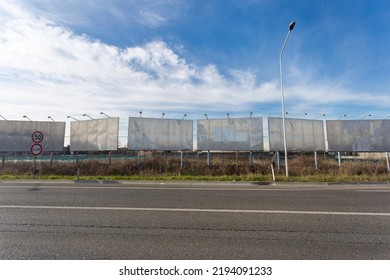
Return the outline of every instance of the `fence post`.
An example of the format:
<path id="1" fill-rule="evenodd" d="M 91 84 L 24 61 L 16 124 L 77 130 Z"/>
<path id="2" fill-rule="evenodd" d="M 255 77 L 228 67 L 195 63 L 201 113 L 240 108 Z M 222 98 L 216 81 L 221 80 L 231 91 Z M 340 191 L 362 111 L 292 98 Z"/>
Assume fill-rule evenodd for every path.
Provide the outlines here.
<path id="1" fill-rule="evenodd" d="M 341 154 L 342 153 L 338 152 L 338 162 L 340 168 L 341 166 Z"/>
<path id="2" fill-rule="evenodd" d="M 2 169 L 4 169 L 5 163 L 5 156 L 6 158 L 5 154 L 6 155 L 4 151 L 2 154 Z"/>
<path id="3" fill-rule="evenodd" d="M 273 168 L 273 163 L 271 163 L 271 166 L 272 178 L 274 182 L 276 181 L 275 177 L 274 166 Z"/>

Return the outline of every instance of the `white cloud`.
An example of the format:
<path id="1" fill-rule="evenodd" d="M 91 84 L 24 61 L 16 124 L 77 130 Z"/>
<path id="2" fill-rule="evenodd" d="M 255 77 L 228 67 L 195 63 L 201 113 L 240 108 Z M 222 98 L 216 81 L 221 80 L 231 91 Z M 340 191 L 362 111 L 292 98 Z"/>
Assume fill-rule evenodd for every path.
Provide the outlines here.
<path id="1" fill-rule="evenodd" d="M 216 65 L 193 66 L 176 53 L 164 42 L 158 40 L 141 45 L 123 49 L 105 44 L 85 36 L 76 35 L 72 31 L 44 18 L 39 18 L 12 4 L 6 4 L 0 7 L 0 87 L 2 94 L 2 105 L 1 114 L 11 119 L 20 119 L 24 113 L 34 119 L 45 120 L 48 114 L 63 122 L 67 115 L 79 116 L 85 113 L 98 115 L 101 110 L 113 116 L 127 117 L 137 115 L 140 109 L 150 116 L 159 116 L 163 112 L 177 114 L 184 112 L 198 112 L 200 118 L 206 111 L 237 112 L 251 111 L 259 103 L 279 102 L 280 98 L 278 79 L 258 84 L 255 72 L 236 69 L 229 69 L 226 75 L 221 74 Z M 357 94 L 344 89 L 342 84 L 324 82 L 313 84 L 314 78 L 298 67 L 294 67 L 286 70 L 286 77 L 292 78 L 286 84 L 286 96 L 298 104 L 305 104 L 309 107 L 315 104 L 331 104 L 337 102 L 389 102 L 388 96 L 377 96 L 374 101 L 371 94 L 363 93 Z"/>
<path id="2" fill-rule="evenodd" d="M 234 98 L 236 90 L 243 85 L 251 91 L 246 85 L 249 80 L 253 80 L 253 75 L 238 71 L 234 72 L 237 81 L 230 81 L 221 75 L 215 65 L 200 67 L 188 64 L 185 59 L 180 57 L 162 41 L 154 41 L 142 46 L 123 49 L 107 45 L 84 36 L 75 35 L 69 30 L 45 19 L 39 19 L 10 5 L 1 10 L 0 51 L 2 55 L 0 59 L 0 71 L 2 92 L 10 92 L 3 100 L 7 105 L 7 113 L 15 117 L 28 111 L 31 115 L 35 114 L 37 118 L 42 118 L 42 112 L 49 112 L 54 109 L 64 115 L 77 113 L 99 111 L 99 108 L 106 107 L 118 115 L 130 114 L 134 108 L 144 108 L 152 112 L 174 109 L 184 105 L 188 110 L 204 109 L 208 107 L 216 109 L 222 106 L 231 106 L 239 112 L 239 106 L 252 100 L 250 92 L 246 98 Z M 38 102 L 29 108 L 22 105 L 27 100 L 33 100 Z"/>

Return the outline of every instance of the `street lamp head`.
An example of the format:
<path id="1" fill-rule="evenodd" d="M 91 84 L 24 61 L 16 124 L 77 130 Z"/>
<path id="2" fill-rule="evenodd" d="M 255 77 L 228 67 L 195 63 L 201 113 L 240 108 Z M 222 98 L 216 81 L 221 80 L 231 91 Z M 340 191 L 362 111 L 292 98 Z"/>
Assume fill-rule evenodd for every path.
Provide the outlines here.
<path id="1" fill-rule="evenodd" d="M 100 114 L 101 114 L 107 117 L 108 118 L 112 118 L 103 112 L 100 112 Z"/>
<path id="2" fill-rule="evenodd" d="M 295 21 L 294 21 L 292 22 L 291 22 L 289 26 L 289 30 L 292 31 L 295 26 Z"/>

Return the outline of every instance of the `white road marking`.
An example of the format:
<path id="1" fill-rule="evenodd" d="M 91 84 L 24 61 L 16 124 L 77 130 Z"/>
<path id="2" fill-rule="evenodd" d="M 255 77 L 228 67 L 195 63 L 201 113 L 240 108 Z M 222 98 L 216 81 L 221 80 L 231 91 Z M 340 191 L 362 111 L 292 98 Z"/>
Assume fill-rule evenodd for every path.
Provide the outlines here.
<path id="1" fill-rule="evenodd" d="M 378 189 L 376 190 L 355 190 L 353 191 L 360 192 L 390 192 L 390 190 L 382 190 Z"/>
<path id="2" fill-rule="evenodd" d="M 319 190 L 325 190 L 323 189 L 317 189 L 313 188 L 309 189 L 290 189 L 286 188 L 282 189 L 278 188 L 269 188 L 265 189 L 255 188 L 239 188 L 235 187 L 230 188 L 214 187 L 146 187 L 118 186 L 0 186 L 0 188 L 11 188 L 34 189 L 76 189 L 74 190 L 81 189 L 113 189 L 132 190 L 189 190 L 212 191 L 296 191 Z"/>
<path id="3" fill-rule="evenodd" d="M 169 208 L 145 208 L 123 207 L 90 207 L 68 206 L 39 206 L 17 205 L 0 205 L 0 209 L 40 209 L 63 210 L 99 210 L 122 211 L 148 211 L 171 212 L 195 212 L 218 213 L 233 213 L 256 214 L 290 214 L 313 215 L 335 215 L 358 216 L 389 216 L 390 218 L 390 213 L 359 212 L 341 212 L 319 211 L 301 211 L 279 210 L 252 210 L 230 209 L 203 209 Z"/>
<path id="4" fill-rule="evenodd" d="M 81 186 L 77 185 L 69 186 L 53 186 L 47 185 L 33 186 L 22 186 L 0 185 L 0 189 L 12 188 L 27 189 L 72 189 L 76 190 L 81 189 L 109 189 L 113 190 L 117 189 L 128 190 L 178 190 L 221 191 L 323 191 L 336 190 L 334 191 L 347 190 L 369 192 L 390 192 L 390 189 L 387 187 L 376 187 L 376 189 L 361 189 L 359 190 L 354 187 L 320 187 L 322 186 L 316 187 L 303 186 L 297 187 L 293 186 L 282 188 L 276 186 L 276 187 L 261 188 L 260 186 L 254 186 L 250 188 L 246 187 L 233 186 L 231 187 L 217 187 L 213 186 L 205 187 L 189 187 L 185 186 L 181 187 L 165 187 L 167 186 L 162 187 L 142 186 L 143 187 L 125 186 L 116 186 L 112 185 L 108 186 L 101 185 L 97 186 Z"/>

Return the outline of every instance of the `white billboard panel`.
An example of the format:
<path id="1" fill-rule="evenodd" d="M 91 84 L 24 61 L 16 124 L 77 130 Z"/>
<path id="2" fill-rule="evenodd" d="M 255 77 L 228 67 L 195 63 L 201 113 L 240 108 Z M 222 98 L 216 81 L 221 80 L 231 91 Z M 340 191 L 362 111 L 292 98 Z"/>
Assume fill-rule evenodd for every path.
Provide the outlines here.
<path id="1" fill-rule="evenodd" d="M 166 119 L 146 118 L 135 118 L 129 117 L 128 138 L 128 150 L 135 150 L 189 150 L 193 150 L 193 120 L 187 120 Z"/>
<path id="2" fill-rule="evenodd" d="M 262 118 L 231 118 L 227 119 L 197 120 L 197 150 L 210 150 L 233 151 L 256 151 L 263 150 L 263 122 Z"/>
<path id="3" fill-rule="evenodd" d="M 118 149 L 119 119 L 119 118 L 109 118 L 92 120 L 78 121 L 71 121 L 70 144 L 70 151 L 110 151 Z"/>
<path id="4" fill-rule="evenodd" d="M 27 152 L 31 151 L 32 145 L 37 144 L 42 147 L 42 152 L 46 152 L 63 151 L 64 146 L 65 126 L 65 122 L 49 122 L 27 121 L 0 120 L 0 152 Z"/>
<path id="5" fill-rule="evenodd" d="M 285 118 L 286 128 L 286 134 L 287 150 L 294 151 L 303 151 L 307 152 L 314 151 L 324 151 L 325 149 L 324 129 L 322 120 L 317 120 L 297 119 Z M 273 118 L 268 118 L 269 142 L 271 151 L 280 151 L 284 150 L 283 131 L 282 118 Z"/>
<path id="6" fill-rule="evenodd" d="M 370 152 L 386 152 L 390 151 L 390 120 L 337 120 L 333 121 L 326 121 L 329 150 L 331 151 Z"/>

